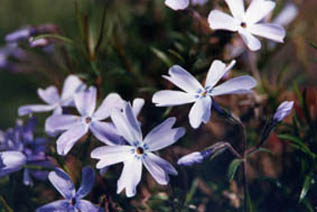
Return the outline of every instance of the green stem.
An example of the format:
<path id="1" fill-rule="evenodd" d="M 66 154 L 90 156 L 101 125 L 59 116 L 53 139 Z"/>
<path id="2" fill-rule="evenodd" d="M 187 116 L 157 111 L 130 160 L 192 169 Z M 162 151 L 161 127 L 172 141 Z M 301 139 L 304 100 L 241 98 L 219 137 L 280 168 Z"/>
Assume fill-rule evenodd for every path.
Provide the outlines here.
<path id="1" fill-rule="evenodd" d="M 5 200 L 1 195 L 0 197 L 0 203 L 3 207 L 6 212 L 13 212 L 13 209 L 9 207 L 9 206 Z"/>

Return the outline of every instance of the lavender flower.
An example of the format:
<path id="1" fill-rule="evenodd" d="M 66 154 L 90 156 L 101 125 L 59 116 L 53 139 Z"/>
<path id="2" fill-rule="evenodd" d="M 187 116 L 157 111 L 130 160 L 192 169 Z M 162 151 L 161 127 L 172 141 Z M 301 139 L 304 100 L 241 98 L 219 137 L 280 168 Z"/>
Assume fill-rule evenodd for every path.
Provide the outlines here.
<path id="1" fill-rule="evenodd" d="M 93 169 L 89 167 L 85 167 L 82 171 L 82 180 L 81 184 L 79 188 L 76 193 L 75 187 L 69 175 L 62 170 L 58 169 L 50 172 L 48 177 L 50 181 L 53 185 L 58 191 L 65 199 L 63 200 L 58 200 L 51 203 L 45 205 L 37 209 L 36 212 L 50 212 L 54 211 L 63 212 L 75 211 L 90 212 L 96 212 L 101 209 L 96 206 L 87 200 L 83 200 L 84 197 L 88 195 L 91 191 L 95 182 L 95 173 Z"/>
<path id="2" fill-rule="evenodd" d="M 79 93 L 74 96 L 75 105 L 80 115 L 71 115 L 65 114 L 61 115 L 57 115 L 49 117 L 46 122 L 46 129 L 50 131 L 65 131 L 57 140 L 57 150 L 58 154 L 62 155 L 66 155 L 71 149 L 77 141 L 85 135 L 90 129 L 96 138 L 105 143 L 109 145 L 113 145 L 111 138 L 117 138 L 117 134 L 113 124 L 106 122 L 101 121 L 109 117 L 111 112 L 113 108 L 121 108 L 123 104 L 123 101 L 119 95 L 113 93 L 108 95 L 96 111 L 96 87 L 89 87 L 88 89 Z"/>
<path id="3" fill-rule="evenodd" d="M 284 102 L 280 104 L 275 113 L 273 117 L 273 121 L 274 120 L 278 122 L 280 122 L 287 116 L 291 113 L 294 103 L 294 101 L 284 101 Z"/>
<path id="4" fill-rule="evenodd" d="M 275 5 L 274 1 L 258 0 L 253 0 L 245 12 L 244 4 L 243 0 L 225 0 L 233 16 L 233 17 L 223 12 L 218 10 L 214 10 L 210 12 L 208 19 L 209 24 L 211 29 L 216 30 L 222 29 L 239 33 L 247 46 L 250 50 L 255 51 L 259 50 L 261 47 L 261 43 L 254 35 L 262 37 L 278 42 L 282 43 L 285 36 L 285 31 L 283 27 L 276 24 L 258 23 L 263 19 L 274 9 Z"/>
<path id="5" fill-rule="evenodd" d="M 177 172 L 172 165 L 165 160 L 151 152 L 162 149 L 173 144 L 174 143 L 185 134 L 184 128 L 172 128 L 176 120 L 175 118 L 170 118 L 165 121 L 156 127 L 143 139 L 140 125 L 135 116 L 130 104 L 126 103 L 122 112 L 118 109 L 113 109 L 111 116 L 112 120 L 118 131 L 125 139 L 129 143 L 126 145 L 106 146 L 97 148 L 92 151 L 91 157 L 99 160 L 96 166 L 99 169 L 112 165 L 123 162 L 124 166 L 121 176 L 117 184 L 117 193 L 120 193 L 124 188 L 128 197 L 133 197 L 136 193 L 136 188 L 141 179 L 143 164 L 158 183 L 164 185 L 168 184 L 169 180 L 169 174 L 173 175 L 177 175 Z"/>
<path id="6" fill-rule="evenodd" d="M 165 0 L 165 5 L 174 10 L 182 10 L 186 9 L 189 5 L 190 4 L 190 0 Z M 204 5 L 209 0 L 192 0 L 192 4 L 195 5 Z"/>
<path id="7" fill-rule="evenodd" d="M 86 86 L 83 83 L 78 77 L 74 75 L 70 75 L 65 80 L 61 95 L 59 95 L 58 90 L 55 86 L 49 86 L 48 88 L 44 89 L 38 89 L 38 93 L 39 97 L 47 104 L 29 105 L 19 107 L 18 112 L 19 116 L 21 116 L 32 113 L 41 112 L 53 111 L 54 115 L 63 113 L 62 112 L 62 107 L 71 106 L 73 105 L 73 97 L 76 92 L 78 92 Z"/>
<path id="8" fill-rule="evenodd" d="M 179 165 L 188 166 L 192 166 L 193 164 L 200 163 L 213 152 L 209 151 L 204 151 L 202 152 L 194 152 L 184 156 L 178 160 L 177 164 Z"/>
<path id="9" fill-rule="evenodd" d="M 233 61 L 227 66 L 222 62 L 216 59 L 212 64 L 207 74 L 206 82 L 204 88 L 188 71 L 177 65 L 172 66 L 169 70 L 169 76 L 162 76 L 186 92 L 178 91 L 165 90 L 157 92 L 153 95 L 152 101 L 159 107 L 166 106 L 173 106 L 191 103 L 195 102 L 189 113 L 189 119 L 190 125 L 194 128 L 198 128 L 202 122 L 207 123 L 211 117 L 212 97 L 215 96 L 229 94 L 243 94 L 251 92 L 251 89 L 256 86 L 256 82 L 254 78 L 249 76 L 242 76 L 231 79 L 221 85 L 215 86 L 220 80 L 234 65 L 236 61 Z"/>

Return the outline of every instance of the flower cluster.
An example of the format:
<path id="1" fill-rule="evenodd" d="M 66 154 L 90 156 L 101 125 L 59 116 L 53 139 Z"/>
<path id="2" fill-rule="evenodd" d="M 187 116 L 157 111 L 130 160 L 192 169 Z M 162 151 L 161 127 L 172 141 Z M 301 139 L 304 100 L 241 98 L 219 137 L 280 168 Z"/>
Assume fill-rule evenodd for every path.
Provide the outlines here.
<path id="1" fill-rule="evenodd" d="M 172 164 L 154 153 L 174 144 L 185 135 L 185 128 L 181 127 L 174 128 L 177 120 L 174 116 L 163 121 L 144 136 L 141 128 L 142 122 L 137 119 L 146 101 L 138 97 L 131 102 L 122 99 L 118 93 L 109 93 L 99 104 L 97 86 L 89 84 L 76 75 L 70 75 L 66 78 L 60 93 L 56 86 L 50 86 L 44 89 L 39 88 L 37 92 L 43 103 L 26 105 L 19 107 L 18 116 L 31 116 L 30 120 L 25 124 L 19 121 L 14 128 L 1 133 L 0 146 L 0 178 L 23 169 L 23 181 L 25 185 L 33 185 L 33 178 L 44 180 L 48 179 L 64 198 L 38 208 L 37 212 L 56 211 L 98 211 L 102 209 L 82 198 L 88 195 L 94 186 L 96 174 L 90 166 L 82 169 L 82 182 L 77 192 L 70 176 L 64 171 L 54 165 L 48 154 L 47 147 L 48 139 L 34 137 L 36 121 L 33 114 L 45 112 L 52 113 L 45 119 L 45 133 L 51 137 L 56 137 L 56 151 L 59 156 L 64 157 L 72 151 L 73 147 L 91 135 L 102 145 L 89 152 L 90 157 L 97 161 L 96 166 L 103 174 L 110 166 L 122 163 L 123 167 L 121 174 L 117 182 L 117 193 L 125 192 L 127 197 L 134 197 L 142 177 L 143 167 L 147 170 L 158 184 L 165 185 L 169 183 L 170 175 L 178 175 L 177 171 Z M 181 90 L 174 90 L 168 89 L 155 92 L 152 97 L 152 102 L 158 107 L 170 107 L 188 104 L 193 104 L 188 114 L 190 126 L 195 129 L 210 122 L 212 110 L 219 111 L 219 106 L 215 99 L 223 95 L 250 94 L 257 85 L 257 81 L 250 75 L 239 76 L 226 80 L 226 74 L 237 64 L 234 59 L 228 64 L 220 60 L 213 60 L 202 84 L 190 72 L 178 65 L 173 65 L 163 77 Z M 283 42 L 285 31 L 280 25 L 261 22 L 275 7 L 275 2 L 264 0 L 253 0 L 246 10 L 243 0 L 225 0 L 233 16 L 226 14 L 218 10 L 212 10 L 208 17 L 209 27 L 214 30 L 228 30 L 234 32 L 238 32 L 249 49 L 255 51 L 261 49 L 261 43 L 254 35 L 266 38 L 278 42 Z M 206 159 L 224 151 L 229 150 L 240 159 L 241 155 L 227 142 L 220 142 L 204 150 L 194 152 L 179 159 L 177 164 L 186 166 L 201 162 Z M 26 28 L 8 35 L 5 40 L 10 43 L 15 43 L 22 40 L 28 40 L 33 36 L 44 32 L 58 30 L 51 25 L 40 28 Z M 274 126 L 291 113 L 294 102 L 286 102 L 280 105 L 271 120 L 272 125 L 268 127 L 263 137 L 267 138 Z M 190 4 L 195 5 L 204 5 L 208 0 L 166 0 L 165 4 L 174 10 L 182 10 L 188 8 Z M 31 45 L 41 45 L 34 41 Z M 0 66 L 2 59 L 0 53 Z"/>

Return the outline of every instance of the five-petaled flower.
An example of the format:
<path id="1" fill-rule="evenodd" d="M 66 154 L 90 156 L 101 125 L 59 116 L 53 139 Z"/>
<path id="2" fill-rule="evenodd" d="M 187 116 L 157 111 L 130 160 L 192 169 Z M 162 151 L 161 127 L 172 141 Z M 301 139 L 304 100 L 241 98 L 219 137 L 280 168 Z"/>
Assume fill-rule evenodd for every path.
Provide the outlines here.
<path id="1" fill-rule="evenodd" d="M 90 130 L 94 135 L 97 138 L 101 141 L 109 145 L 113 145 L 111 138 L 117 135 L 116 130 L 112 123 L 102 121 L 109 117 L 113 108 L 121 108 L 123 104 L 123 101 L 119 95 L 114 93 L 110 94 L 104 99 L 102 103 L 96 111 L 96 102 L 97 100 L 96 95 L 97 95 L 95 87 L 91 86 L 86 90 L 80 92 L 74 96 L 75 105 L 80 115 L 72 115 L 68 114 L 56 115 L 52 116 L 47 119 L 45 127 L 47 131 L 55 132 L 62 131 L 66 131 L 61 134 L 57 140 L 57 150 L 58 154 L 62 155 L 66 155 L 71 149 L 77 141 L 81 138 Z"/>
<path id="2" fill-rule="evenodd" d="M 245 10 L 244 5 L 244 0 L 225 0 L 233 16 L 233 17 L 221 11 L 217 10 L 212 10 L 208 17 L 208 21 L 211 29 L 216 30 L 220 29 L 229 31 L 238 32 L 250 50 L 255 51 L 259 50 L 261 47 L 261 43 L 254 35 L 262 37 L 278 42 L 283 42 L 285 35 L 285 31 L 283 27 L 279 25 L 275 24 L 263 23 L 259 21 L 263 20 L 275 7 L 275 3 L 273 1 L 259 0 L 252 0 L 247 10 Z"/>
<path id="3" fill-rule="evenodd" d="M 58 191 L 65 199 L 63 200 L 58 200 L 47 204 L 37 209 L 36 212 L 50 212 L 54 211 L 63 212 L 77 211 L 88 212 L 96 212 L 101 209 L 90 202 L 82 199 L 89 194 L 92 189 L 94 185 L 95 179 L 95 171 L 89 167 L 85 167 L 82 171 L 82 181 L 80 187 L 76 193 L 75 187 L 69 175 L 59 168 L 55 170 L 50 172 L 48 177 L 50 181 L 53 185 Z"/>
<path id="4" fill-rule="evenodd" d="M 140 126 L 132 109 L 130 103 L 126 103 L 122 111 L 118 109 L 113 109 L 111 116 L 111 118 L 118 131 L 128 143 L 127 145 L 123 145 L 105 146 L 94 149 L 91 154 L 91 158 L 100 159 L 96 166 L 99 169 L 122 162 L 124 165 L 122 173 L 117 185 L 117 192 L 120 193 L 124 188 L 128 197 L 133 197 L 136 193 L 136 188 L 141 179 L 143 164 L 153 177 L 159 184 L 166 185 L 169 181 L 169 174 L 173 175 L 177 175 L 177 172 L 172 165 L 152 152 L 162 149 L 173 144 L 174 143 L 185 134 L 184 128 L 172 128 L 176 120 L 175 118 L 169 118 L 149 132 L 145 138 L 143 138 Z"/>
<path id="5" fill-rule="evenodd" d="M 37 112 L 41 112 L 54 111 L 53 113 L 54 115 L 58 114 L 62 114 L 62 107 L 73 106 L 73 98 L 75 93 L 78 92 L 85 87 L 84 83 L 76 76 L 75 75 L 71 75 L 66 78 L 62 91 L 61 95 L 59 95 L 57 87 L 53 86 L 49 86 L 48 88 L 44 89 L 38 89 L 38 93 L 39 97 L 47 104 L 41 104 L 21 106 L 18 110 L 19 117 L 28 114 Z"/>
<path id="6" fill-rule="evenodd" d="M 226 64 L 216 59 L 212 64 L 207 74 L 206 82 L 204 87 L 188 72 L 181 67 L 177 65 L 172 66 L 169 70 L 169 76 L 162 76 L 186 92 L 167 90 L 159 91 L 153 95 L 152 101 L 159 107 L 166 106 L 175 106 L 195 102 L 189 113 L 189 122 L 193 128 L 198 128 L 202 122 L 206 123 L 209 121 L 211 114 L 212 101 L 213 101 L 212 97 L 227 94 L 243 94 L 251 92 L 251 89 L 256 86 L 256 81 L 253 77 L 247 76 L 242 76 L 231 79 L 224 83 L 216 86 L 216 85 L 222 78 L 234 65 L 236 61 L 232 61 L 226 68 Z"/>

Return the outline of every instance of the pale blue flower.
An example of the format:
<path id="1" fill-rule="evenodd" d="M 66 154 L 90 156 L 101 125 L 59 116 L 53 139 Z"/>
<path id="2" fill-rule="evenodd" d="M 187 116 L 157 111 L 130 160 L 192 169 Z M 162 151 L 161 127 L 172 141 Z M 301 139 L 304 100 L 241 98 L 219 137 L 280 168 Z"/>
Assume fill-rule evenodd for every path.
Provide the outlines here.
<path id="1" fill-rule="evenodd" d="M 256 87 L 256 80 L 250 76 L 242 76 L 231 79 L 224 83 L 217 86 L 217 84 L 222 78 L 234 65 L 236 61 L 232 61 L 228 66 L 219 60 L 215 60 L 212 64 L 207 74 L 205 86 L 202 86 L 191 74 L 181 67 L 177 65 L 172 66 L 169 70 L 169 76 L 162 76 L 184 91 L 179 91 L 165 90 L 156 92 L 153 96 L 152 101 L 159 107 L 163 107 L 181 105 L 190 103 L 194 103 L 194 104 L 189 113 L 189 119 L 190 125 L 194 128 L 198 128 L 202 122 L 206 123 L 210 120 L 212 103 L 212 97 L 215 96 L 230 94 L 243 94 L 252 92 L 252 88 Z"/>
<path id="2" fill-rule="evenodd" d="M 70 75 L 65 80 L 61 95 L 60 96 L 57 87 L 53 86 L 49 86 L 48 88 L 44 89 L 38 89 L 38 93 L 39 97 L 47 104 L 43 104 L 29 105 L 19 107 L 18 112 L 19 116 L 22 116 L 28 114 L 39 112 L 44 112 L 53 111 L 53 114 L 62 114 L 62 107 L 72 106 L 73 104 L 73 99 L 74 95 L 85 87 L 84 83 L 76 76 L 74 75 Z"/>
<path id="3" fill-rule="evenodd" d="M 58 115 L 52 116 L 47 119 L 45 128 L 49 131 L 64 131 L 57 140 L 57 150 L 58 154 L 62 155 L 66 155 L 71 149 L 77 141 L 81 138 L 90 130 L 97 139 L 109 145 L 115 145 L 111 140 L 115 140 L 119 137 L 117 133 L 115 128 L 112 123 L 101 121 L 108 118 L 113 108 L 122 108 L 124 102 L 118 94 L 113 93 L 108 95 L 103 101 L 100 106 L 96 110 L 97 97 L 96 88 L 92 86 L 87 89 L 87 90 L 80 92 L 74 96 L 75 106 L 80 115 L 72 115 L 68 114 Z"/>
<path id="4" fill-rule="evenodd" d="M 278 42 L 283 43 L 284 38 L 286 34 L 284 29 L 281 25 L 265 23 L 260 22 L 275 8 L 275 2 L 271 1 L 263 0 L 253 0 L 246 11 L 244 5 L 244 0 L 225 0 L 233 16 L 231 16 L 218 10 L 212 10 L 208 17 L 208 21 L 211 29 L 216 30 L 226 30 L 239 33 L 245 43 L 251 51 L 258 51 L 261 47 L 261 43 L 254 35 L 262 37 Z"/>
<path id="5" fill-rule="evenodd" d="M 274 120 L 278 122 L 281 122 L 284 118 L 290 114 L 294 105 L 294 101 L 284 101 L 284 102 L 280 104 L 275 113 L 273 117 L 273 121 Z"/>
<path id="6" fill-rule="evenodd" d="M 79 188 L 76 193 L 75 187 L 71 179 L 67 173 L 60 169 L 56 169 L 55 171 L 50 172 L 48 177 L 50 181 L 53 185 L 58 191 L 65 199 L 63 200 L 58 200 L 51 203 L 45 205 L 37 209 L 36 212 L 75 212 L 79 211 L 84 212 L 94 212 L 101 211 L 101 209 L 90 202 L 82 199 L 91 192 L 95 182 L 95 171 L 89 167 L 85 167 L 82 171 L 82 180 L 81 184 Z"/>
<path id="7" fill-rule="evenodd" d="M 143 164 L 158 183 L 164 185 L 168 184 L 169 180 L 169 174 L 173 175 L 177 175 L 177 171 L 175 169 L 170 163 L 154 154 L 153 152 L 164 148 L 173 144 L 186 133 L 184 128 L 172 128 L 176 121 L 176 118 L 169 118 L 149 132 L 145 138 L 143 138 L 139 122 L 138 122 L 130 104 L 127 102 L 122 111 L 118 109 L 113 109 L 111 116 L 113 122 L 120 135 L 122 135 L 128 143 L 124 145 L 105 146 L 94 149 L 91 154 L 91 158 L 100 159 L 96 166 L 99 169 L 123 162 L 124 165 L 121 176 L 117 184 L 117 193 L 120 193 L 124 189 L 128 197 L 133 197 L 136 193 L 136 188 L 141 179 Z"/>

